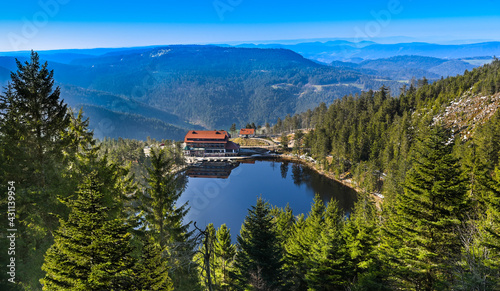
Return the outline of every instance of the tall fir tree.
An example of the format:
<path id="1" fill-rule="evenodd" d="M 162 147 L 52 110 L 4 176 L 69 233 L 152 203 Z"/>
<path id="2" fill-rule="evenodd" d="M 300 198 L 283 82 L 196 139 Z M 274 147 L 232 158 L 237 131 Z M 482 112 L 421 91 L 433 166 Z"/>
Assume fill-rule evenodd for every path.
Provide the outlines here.
<path id="1" fill-rule="evenodd" d="M 230 271 L 232 270 L 236 253 L 236 246 L 232 244 L 230 232 L 229 228 L 227 228 L 226 224 L 222 224 L 219 228 L 216 233 L 216 240 L 214 244 L 216 261 L 215 262 L 216 274 L 216 278 L 215 282 L 218 287 L 217 291 L 218 290 L 228 291 L 232 289 L 233 283 L 230 277 Z"/>
<path id="2" fill-rule="evenodd" d="M 71 193 L 75 189 L 68 186 L 69 182 L 61 174 L 66 165 L 63 160 L 63 151 L 67 144 L 62 137 L 68 129 L 70 118 L 66 106 L 60 98 L 59 88 L 54 88 L 53 72 L 48 70 L 48 63 L 41 64 L 37 53 L 32 52 L 29 60 L 23 64 L 17 60 L 17 71 L 11 73 L 11 81 L 0 96 L 0 182 L 15 181 L 17 185 L 16 194 L 18 231 L 18 259 L 19 263 L 18 282 L 26 288 L 36 288 L 39 284 L 38 279 L 43 275 L 40 269 L 43 259 L 43 255 L 52 243 L 52 237 L 46 234 L 56 229 L 58 225 L 58 220 L 54 214 L 67 215 L 67 211 L 58 200 L 59 193 Z"/>
<path id="3" fill-rule="evenodd" d="M 133 271 L 135 275 L 134 285 L 137 291 L 166 291 L 173 290 L 173 285 L 168 273 L 168 264 L 164 255 L 164 251 L 160 246 L 158 242 L 148 234 L 142 239 L 142 247 L 141 254 L 136 264 L 133 268 Z"/>
<path id="4" fill-rule="evenodd" d="M 194 275 L 197 269 L 190 267 L 193 263 L 194 249 L 195 244 L 189 226 L 191 222 L 185 224 L 183 220 L 189 209 L 187 203 L 177 207 L 176 203 L 182 192 L 178 178 L 178 176 L 174 171 L 174 160 L 166 156 L 165 149 L 151 150 L 151 166 L 146 169 L 148 174 L 146 178 L 148 185 L 142 197 L 142 207 L 145 219 L 143 223 L 154 232 L 157 240 L 162 248 L 165 248 L 168 252 L 170 268 L 170 276 L 173 281 L 175 289 L 187 290 L 197 288 L 198 283 Z"/>
<path id="5" fill-rule="evenodd" d="M 132 251 L 130 243 L 131 238 L 130 227 L 120 215 L 112 215 L 110 201 L 114 199 L 105 195 L 107 186 L 99 181 L 99 171 L 92 171 L 80 184 L 76 199 L 66 202 L 71 210 L 68 220 L 61 219 L 59 228 L 54 234 L 54 243 L 47 252 L 42 269 L 47 273 L 41 281 L 44 290 L 132 290 L 133 275 L 131 271 L 135 261 L 131 255 Z"/>
<path id="6" fill-rule="evenodd" d="M 6 118 L 9 122 L 13 120 L 6 129 L 13 143 L 10 158 L 17 163 L 21 163 L 23 173 L 15 178 L 19 180 L 24 178 L 32 185 L 43 187 L 49 182 L 53 173 L 54 162 L 61 159 L 62 151 L 65 145 L 61 137 L 67 129 L 70 121 L 67 107 L 60 98 L 60 91 L 59 87 L 54 88 L 53 71 L 49 71 L 47 63 L 41 64 L 37 53 L 32 51 L 30 61 L 23 64 L 17 60 L 17 71 L 11 73 L 11 86 L 7 93 L 9 101 L 5 110 Z"/>
<path id="7" fill-rule="evenodd" d="M 343 225 L 342 217 L 335 201 L 331 200 L 327 207 L 322 215 L 324 220 L 321 224 L 321 228 L 316 230 L 319 236 L 317 240 L 310 245 L 310 253 L 307 257 L 306 262 L 308 269 L 305 275 L 305 281 L 307 282 L 308 290 L 340 290 L 346 288 L 350 279 L 349 268 L 349 261 L 346 243 L 342 233 Z"/>
<path id="8" fill-rule="evenodd" d="M 143 203 L 145 218 L 145 222 L 147 226 L 156 232 L 161 246 L 164 247 L 170 243 L 187 241 L 189 223 L 184 225 L 183 220 L 189 209 L 186 203 L 180 207 L 176 207 L 176 203 L 182 192 L 179 188 L 179 183 L 178 178 L 174 171 L 174 164 L 173 159 L 167 157 L 164 149 L 157 150 L 153 149 L 151 152 L 151 166 L 147 168 L 148 175 L 146 179 L 148 185 L 143 196 Z"/>
<path id="9" fill-rule="evenodd" d="M 238 251 L 235 260 L 235 271 L 238 282 L 238 289 L 244 289 L 250 287 L 255 290 L 281 290 L 283 283 L 283 249 L 276 233 L 275 233 L 269 206 L 262 198 L 259 198 L 256 205 L 250 208 L 241 229 L 240 234 L 237 239 L 238 242 L 237 247 Z"/>
<path id="10" fill-rule="evenodd" d="M 291 282 L 293 290 L 304 290 L 307 288 L 307 284 L 305 276 L 310 267 L 308 264 L 309 262 L 309 257 L 312 246 L 317 243 L 320 238 L 321 232 L 324 227 L 325 219 L 325 206 L 319 195 L 316 195 L 310 211 L 305 219 L 299 218 L 295 224 L 293 231 L 285 246 L 286 253 L 285 268 L 289 282 Z"/>
<path id="11" fill-rule="evenodd" d="M 406 176 L 405 183 L 405 190 L 396 197 L 395 215 L 391 215 L 389 225 L 393 228 L 389 232 L 397 235 L 398 243 L 393 244 L 394 258 L 399 262 L 397 276 L 402 284 L 411 284 L 416 290 L 432 290 L 449 288 L 448 284 L 452 281 L 452 268 L 458 262 L 460 251 L 460 240 L 455 230 L 461 222 L 461 212 L 464 208 L 465 196 L 467 190 L 463 173 L 457 160 L 452 156 L 453 140 L 449 131 L 442 126 L 436 125 L 420 134 L 413 151 L 412 167 Z"/>
<path id="12" fill-rule="evenodd" d="M 352 289 L 357 290 L 389 290 L 387 273 L 379 255 L 380 233 L 378 222 L 378 213 L 374 203 L 367 193 L 358 193 L 358 199 L 350 216 L 346 221 L 345 225 L 342 231 L 346 244 L 349 260 L 349 272 L 350 280 L 353 284 Z"/>
<path id="13" fill-rule="evenodd" d="M 483 243 L 489 248 L 491 253 L 489 260 L 489 264 L 495 267 L 495 269 L 500 270 L 500 168 L 496 167 L 494 173 L 488 184 L 489 191 L 487 192 L 486 201 L 487 207 L 486 218 L 483 226 L 486 231 L 484 241 Z M 500 273 L 496 274 L 500 276 Z"/>
<path id="14" fill-rule="evenodd" d="M 218 290 L 217 282 L 216 277 L 216 256 L 215 252 L 216 234 L 215 226 L 211 223 L 206 226 L 205 231 L 198 229 L 200 232 L 199 236 L 202 240 L 201 244 L 195 256 L 195 260 L 197 263 L 199 269 L 200 277 L 204 279 L 204 283 L 207 291 Z"/>

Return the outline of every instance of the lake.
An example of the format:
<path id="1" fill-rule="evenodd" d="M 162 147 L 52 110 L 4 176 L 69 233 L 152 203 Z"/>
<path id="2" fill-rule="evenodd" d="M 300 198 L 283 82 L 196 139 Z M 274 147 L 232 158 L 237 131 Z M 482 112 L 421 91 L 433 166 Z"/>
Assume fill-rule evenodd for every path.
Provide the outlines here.
<path id="1" fill-rule="evenodd" d="M 251 160 L 231 165 L 229 164 L 215 163 L 199 167 L 190 168 L 186 171 L 187 179 L 187 186 L 178 201 L 178 206 L 188 201 L 191 208 L 184 221 L 197 221 L 197 226 L 203 229 L 208 223 L 213 223 L 216 229 L 224 223 L 231 229 L 231 234 L 234 241 L 251 206 L 256 204 L 259 195 L 273 206 L 284 207 L 289 204 L 295 215 L 309 212 L 316 192 L 326 204 L 332 198 L 338 201 L 340 206 L 346 213 L 350 211 L 356 199 L 356 192 L 352 189 L 326 177 L 299 163 L 283 161 L 259 160 Z"/>

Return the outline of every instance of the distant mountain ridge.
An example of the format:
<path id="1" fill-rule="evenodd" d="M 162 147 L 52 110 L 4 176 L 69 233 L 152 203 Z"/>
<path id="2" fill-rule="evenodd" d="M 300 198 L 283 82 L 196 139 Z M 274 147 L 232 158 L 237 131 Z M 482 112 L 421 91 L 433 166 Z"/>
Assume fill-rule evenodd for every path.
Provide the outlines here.
<path id="1" fill-rule="evenodd" d="M 334 61 L 350 61 L 355 60 L 359 61 L 393 57 L 394 56 L 414 55 L 447 59 L 454 59 L 475 57 L 482 56 L 494 56 L 500 54 L 500 42 L 487 42 L 468 44 L 464 44 L 444 45 L 420 42 L 389 44 L 381 44 L 365 41 L 358 42 L 344 41 L 334 41 L 332 42 L 320 42 L 302 43 L 290 45 L 274 44 L 245 44 L 237 45 L 237 47 L 270 48 L 280 47 L 292 50 L 308 58 L 327 63 Z"/>
<path id="2" fill-rule="evenodd" d="M 409 80 L 413 78 L 421 78 L 425 77 L 431 80 L 449 76 L 455 76 L 459 74 L 463 74 L 465 70 L 470 70 L 477 66 L 461 60 L 449 60 L 430 57 L 416 56 L 393 56 L 395 57 L 380 59 L 363 61 L 360 63 L 334 61 L 329 65 L 336 67 L 344 67 L 359 71 L 364 74 L 388 77 L 394 80 Z"/>
<path id="3" fill-rule="evenodd" d="M 287 48 L 243 48 L 227 46 L 199 45 L 171 45 L 171 46 L 112 49 L 49 51 L 41 52 L 41 57 L 59 61 L 49 61 L 49 67 L 54 70 L 54 76 L 58 85 L 62 88 L 62 98 L 75 109 L 82 107 L 89 109 L 86 115 L 92 119 L 106 120 L 105 114 L 120 119 L 120 126 L 129 124 L 134 131 L 142 127 L 144 131 L 166 134 L 158 139 L 178 137 L 180 131 L 191 129 L 227 129 L 233 123 L 242 126 L 249 122 L 261 124 L 315 107 L 321 102 L 330 103 L 337 98 L 370 89 L 377 90 L 383 85 L 387 86 L 393 94 L 398 94 L 400 87 L 412 77 L 434 79 L 444 76 L 460 74 L 489 59 L 474 59 L 454 60 L 417 56 L 393 56 L 383 59 L 348 62 L 334 61 L 329 64 L 323 64 L 309 59 Z M 22 62 L 26 60 L 24 53 L 19 56 L 9 52 L 10 56 L 0 56 L 0 85 L 4 86 L 10 77 L 9 72 L 16 69 L 15 56 Z M 362 50 L 378 45 L 371 42 L 357 44 L 346 41 L 333 41 L 325 44 L 298 44 L 313 49 L 327 46 L 337 50 L 339 46 L 347 46 L 354 50 Z M 147 129 L 144 120 L 156 120 L 153 127 L 163 131 Z M 123 130 L 125 136 L 136 134 L 131 131 Z"/>
<path id="4" fill-rule="evenodd" d="M 364 89 L 377 88 L 385 84 L 390 85 L 391 81 L 380 82 L 353 70 L 322 65 L 307 59 L 297 53 L 284 49 L 256 49 L 193 45 L 191 46 L 169 46 L 154 48 L 138 48 L 121 51 L 112 51 L 102 55 L 74 59 L 68 64 L 50 62 L 49 67 L 55 71 L 55 79 L 61 84 L 74 86 L 64 92 L 70 105 L 89 104 L 98 105 L 113 111 L 129 113 L 131 103 L 142 105 L 136 108 L 155 108 L 156 111 L 143 109 L 140 114 L 148 118 L 156 118 L 171 123 L 173 115 L 179 118 L 174 125 L 185 128 L 194 124 L 211 129 L 228 127 L 232 123 L 243 124 L 249 122 L 263 123 L 290 114 L 306 110 L 321 102 L 329 102 L 346 94 L 357 93 Z M 16 68 L 12 57 L 1 57 L 0 66 L 6 66 L 11 70 Z M 102 104 L 95 94 L 114 100 Z M 124 102 L 128 105 L 123 108 L 112 104 Z"/>

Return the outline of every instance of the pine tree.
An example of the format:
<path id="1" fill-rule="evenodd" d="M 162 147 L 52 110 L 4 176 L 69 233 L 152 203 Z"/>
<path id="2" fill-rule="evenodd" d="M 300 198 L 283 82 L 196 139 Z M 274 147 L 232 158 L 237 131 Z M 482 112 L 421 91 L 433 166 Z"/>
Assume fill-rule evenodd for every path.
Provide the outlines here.
<path id="1" fill-rule="evenodd" d="M 175 203 L 182 193 L 179 187 L 179 182 L 177 176 L 173 171 L 174 165 L 173 160 L 167 157 L 164 149 L 157 150 L 153 149 L 151 152 L 151 166 L 147 168 L 148 176 L 146 179 L 148 186 L 143 197 L 143 204 L 147 226 L 153 230 L 158 234 L 160 244 L 163 248 L 169 243 L 186 241 L 189 224 L 183 224 L 183 219 L 189 209 L 187 207 L 187 203 L 177 208 Z"/>
<path id="2" fill-rule="evenodd" d="M 285 243 L 288 238 L 290 238 L 293 233 L 294 229 L 295 217 L 291 208 L 288 203 L 284 209 L 275 207 L 271 211 L 271 213 L 274 218 L 274 223 L 276 226 L 276 232 L 280 240 Z"/>
<path id="3" fill-rule="evenodd" d="M 198 284 L 190 279 L 194 277 L 195 268 L 190 268 L 194 253 L 194 243 L 191 237 L 192 232 L 188 231 L 190 222 L 186 224 L 182 221 L 189 209 L 186 203 L 180 206 L 176 206 L 176 202 L 182 193 L 177 175 L 173 171 L 174 163 L 172 159 L 167 157 L 164 150 L 151 150 L 151 166 L 147 168 L 148 176 L 146 180 L 149 186 L 142 197 L 142 206 L 145 218 L 144 225 L 151 229 L 155 234 L 157 240 L 162 248 L 166 248 L 169 253 L 170 275 L 174 283 L 174 289 L 184 288 L 188 289 L 193 288 L 190 284 Z"/>
<path id="4" fill-rule="evenodd" d="M 214 245 L 215 251 L 216 263 L 215 261 L 216 273 L 216 284 L 220 288 L 216 290 L 222 290 L 229 291 L 233 283 L 229 275 L 233 267 L 234 259 L 236 252 L 236 246 L 232 244 L 231 239 L 230 231 L 224 223 L 216 232 L 216 240 Z"/>
<path id="5" fill-rule="evenodd" d="M 328 205 L 323 214 L 324 223 L 321 223 L 321 229 L 316 229 L 318 238 L 315 242 L 311 244 L 310 251 L 310 255 L 307 257 L 306 262 L 308 269 L 305 275 L 305 279 L 309 290 L 339 290 L 345 288 L 348 284 L 349 280 L 349 276 L 348 272 L 349 268 L 348 254 L 345 240 L 342 234 L 342 218 L 336 202 L 332 200 Z"/>
<path id="6" fill-rule="evenodd" d="M 488 184 L 489 191 L 488 191 L 486 199 L 487 205 L 487 215 L 486 219 L 485 224 L 486 235 L 484 243 L 486 245 L 491 249 L 491 253 L 490 264 L 500 269 L 500 168 L 497 167 L 494 172 L 493 176 L 490 180 Z"/>
<path id="7" fill-rule="evenodd" d="M 145 291 L 149 290 L 154 291 L 160 291 L 173 290 L 172 282 L 168 274 L 168 269 L 167 262 L 163 255 L 164 251 L 160 246 L 150 235 L 147 235 L 143 240 L 143 244 L 140 258 L 139 259 L 133 269 L 136 276 L 136 279 L 134 283 L 136 289 Z"/>
<path id="8" fill-rule="evenodd" d="M 282 133 L 280 140 L 280 143 L 283 150 L 288 150 L 288 147 L 289 139 L 287 135 L 288 134 Z"/>
<path id="9" fill-rule="evenodd" d="M 17 71 L 11 74 L 11 81 L 0 96 L 0 181 L 5 185 L 5 181 L 15 181 L 17 185 L 16 201 L 19 207 L 16 208 L 19 234 L 17 248 L 19 266 L 17 274 L 18 281 L 27 288 L 36 288 L 39 284 L 38 279 L 43 275 L 40 268 L 44 253 L 52 243 L 52 238 L 49 234 L 58 227 L 58 220 L 54 214 L 67 215 L 67 210 L 58 200 L 58 196 L 62 193 L 73 193 L 75 187 L 69 187 L 72 183 L 63 177 L 62 172 L 66 165 L 63 159 L 63 151 L 67 143 L 61 138 L 68 129 L 70 118 L 67 111 L 67 107 L 60 98 L 59 88 L 54 88 L 53 72 L 47 69 L 47 63 L 41 65 L 37 54 L 32 51 L 30 60 L 23 64 L 17 61 Z"/>
<path id="10" fill-rule="evenodd" d="M 204 283 L 206 287 L 206 290 L 218 290 L 217 282 L 216 277 L 216 256 L 215 252 L 216 234 L 215 228 L 213 223 L 209 223 L 204 231 L 195 226 L 199 232 L 198 237 L 202 240 L 197 253 L 196 253 L 194 261 L 197 263 L 199 270 L 200 277 L 204 279 Z"/>
<path id="11" fill-rule="evenodd" d="M 304 133 L 300 130 L 299 130 L 295 132 L 294 136 L 293 140 L 294 139 L 293 151 L 296 153 L 301 154 L 302 142 L 302 138 L 304 137 Z"/>
<path id="12" fill-rule="evenodd" d="M 131 255 L 132 250 L 130 245 L 131 235 L 128 231 L 130 227 L 122 217 L 110 215 L 109 197 L 103 195 L 108 191 L 103 191 L 107 186 L 99 182 L 99 171 L 93 171 L 85 177 L 78 190 L 76 199 L 67 202 L 71 210 L 68 220 L 61 219 L 59 228 L 54 234 L 54 243 L 47 252 L 42 269 L 46 272 L 46 276 L 41 280 L 44 290 L 131 290 L 133 277 L 130 271 L 134 264 L 134 260 Z"/>
<path id="13" fill-rule="evenodd" d="M 355 204 L 354 208 L 342 231 L 343 235 L 345 239 L 350 263 L 349 266 L 349 274 L 353 279 L 350 280 L 354 282 L 353 287 L 356 290 L 389 290 L 387 279 L 386 272 L 383 268 L 383 263 L 380 259 L 378 253 L 378 246 L 380 242 L 380 234 L 377 222 L 378 216 L 374 203 L 369 198 L 367 193 L 359 193 L 358 200 Z"/>
<path id="14" fill-rule="evenodd" d="M 397 275 L 403 282 L 412 283 L 415 289 L 430 290 L 446 288 L 447 281 L 451 281 L 451 269 L 457 262 L 460 251 L 460 242 L 455 230 L 460 223 L 460 215 L 465 199 L 466 187 L 463 174 L 457 161 L 452 155 L 453 143 L 447 130 L 440 126 L 434 126 L 428 131 L 424 132 L 420 135 L 413 152 L 412 168 L 406 176 L 405 185 L 405 191 L 396 197 L 395 214 L 391 216 L 389 232 L 393 234 L 397 233 L 397 239 L 401 242 L 392 245 L 399 248 L 394 250 L 394 258 L 399 261 Z"/>
<path id="15" fill-rule="evenodd" d="M 66 131 L 70 121 L 66 106 L 60 98 L 60 87 L 53 89 L 54 82 L 53 72 L 47 69 L 48 64 L 40 64 L 38 54 L 32 51 L 30 61 L 23 64 L 17 60 L 17 72 L 11 74 L 12 83 L 8 90 L 7 96 L 8 102 L 5 110 L 6 120 L 16 122 L 8 124 L 7 133 L 13 141 L 18 146 L 17 150 L 25 153 L 19 156 L 13 151 L 10 158 L 14 161 L 21 164 L 25 172 L 16 179 L 29 179 L 30 184 L 44 187 L 50 180 L 50 175 L 54 175 L 54 161 L 60 160 L 62 150 L 65 145 L 61 135 Z M 25 157 L 26 159 L 19 160 L 20 157 Z"/>
<path id="16" fill-rule="evenodd" d="M 325 206 L 319 195 L 316 195 L 312 204 L 311 209 L 304 221 L 300 216 L 295 224 L 293 232 L 290 237 L 285 246 L 286 252 L 285 268 L 290 281 L 292 283 L 294 290 L 305 290 L 308 286 L 305 278 L 306 274 L 310 268 L 309 261 L 310 252 L 313 245 L 317 243 L 320 237 L 325 221 Z"/>
<path id="17" fill-rule="evenodd" d="M 273 226 L 269 205 L 260 198 L 257 201 L 256 206 L 252 206 L 249 210 L 241 229 L 240 234 L 237 239 L 238 242 L 237 247 L 238 250 L 235 261 L 235 266 L 238 282 L 238 289 L 244 289 L 250 286 L 256 290 L 280 290 L 283 283 L 282 281 L 283 251 Z"/>
<path id="18" fill-rule="evenodd" d="M 230 133 L 236 135 L 237 130 L 236 125 L 237 124 L 233 123 L 230 128 Z"/>

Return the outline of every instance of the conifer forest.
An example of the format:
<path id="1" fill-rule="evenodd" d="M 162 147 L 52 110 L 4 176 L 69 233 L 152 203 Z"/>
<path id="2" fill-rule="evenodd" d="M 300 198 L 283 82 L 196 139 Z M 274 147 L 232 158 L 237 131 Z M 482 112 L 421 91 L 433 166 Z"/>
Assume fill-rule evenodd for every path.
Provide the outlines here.
<path id="1" fill-rule="evenodd" d="M 297 149 L 315 159 L 318 167 L 340 180 L 348 178 L 357 186 L 358 198 L 351 212 L 342 211 L 334 199 L 325 204 L 317 195 L 307 214 L 294 214 L 291 208 L 277 208 L 261 197 L 252 204 L 240 229 L 230 229 L 225 225 L 199 225 L 185 219 L 191 205 L 176 203 L 186 185 L 182 148 L 179 142 L 167 141 L 95 138 L 83 111 L 67 106 L 48 63 L 42 63 L 37 53 L 33 52 L 26 62 L 17 61 L 17 70 L 10 73 L 10 81 L 0 95 L 0 220 L 17 231 L 1 234 L 1 290 L 264 290 L 500 290 L 500 113 L 497 109 L 500 91 L 500 63 L 499 59 L 460 75 L 430 82 L 424 78 L 404 85 L 395 97 L 387 87 L 345 96 L 302 113 L 287 116 L 266 127 L 275 134 L 296 132 Z M 468 111 L 459 106 L 466 100 L 479 100 L 488 111 Z M 149 156 L 144 155 L 143 147 L 162 143 L 170 146 L 163 148 L 152 146 Z M 14 276 L 9 271 L 9 263 L 15 269 Z M 8 251 L 15 253 L 15 262 Z"/>

